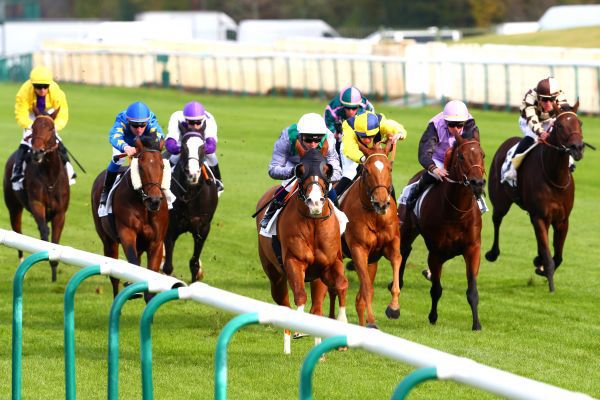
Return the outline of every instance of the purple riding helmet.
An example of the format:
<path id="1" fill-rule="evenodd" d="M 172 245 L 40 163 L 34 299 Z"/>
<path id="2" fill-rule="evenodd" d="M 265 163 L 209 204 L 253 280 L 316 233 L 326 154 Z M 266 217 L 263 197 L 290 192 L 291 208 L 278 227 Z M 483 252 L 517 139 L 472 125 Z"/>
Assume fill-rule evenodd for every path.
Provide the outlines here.
<path id="1" fill-rule="evenodd" d="M 192 121 L 201 121 L 201 127 L 206 125 L 206 109 L 201 103 L 196 101 L 193 101 L 186 104 L 183 109 L 183 115 L 187 122 Z M 211 137 L 206 137 L 204 147 L 206 154 L 213 154 L 216 150 L 216 142 L 215 138 Z"/>

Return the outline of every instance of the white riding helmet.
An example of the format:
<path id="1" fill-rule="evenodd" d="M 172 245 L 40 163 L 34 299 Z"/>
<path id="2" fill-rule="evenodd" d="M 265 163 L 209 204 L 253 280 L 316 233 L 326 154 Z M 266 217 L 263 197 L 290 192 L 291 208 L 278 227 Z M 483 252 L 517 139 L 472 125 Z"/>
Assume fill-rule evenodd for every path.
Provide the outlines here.
<path id="1" fill-rule="evenodd" d="M 446 121 L 459 122 L 463 122 L 469 120 L 469 113 L 466 105 L 462 101 L 456 100 L 452 100 L 447 103 L 444 108 L 443 112 L 443 116 Z"/>
<path id="2" fill-rule="evenodd" d="M 331 132 L 328 129 L 322 116 L 316 113 L 309 113 L 303 115 L 297 123 L 297 127 L 299 134 L 320 135 L 325 135 Z"/>

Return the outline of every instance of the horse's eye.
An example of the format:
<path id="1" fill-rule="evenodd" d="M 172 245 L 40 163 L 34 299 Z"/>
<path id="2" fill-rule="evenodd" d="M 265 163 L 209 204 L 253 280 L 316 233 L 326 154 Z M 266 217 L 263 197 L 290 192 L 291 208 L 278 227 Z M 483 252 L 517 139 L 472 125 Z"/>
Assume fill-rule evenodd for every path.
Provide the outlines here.
<path id="1" fill-rule="evenodd" d="M 458 153 L 458 159 L 462 161 L 464 160 L 464 157 L 462 153 Z"/>

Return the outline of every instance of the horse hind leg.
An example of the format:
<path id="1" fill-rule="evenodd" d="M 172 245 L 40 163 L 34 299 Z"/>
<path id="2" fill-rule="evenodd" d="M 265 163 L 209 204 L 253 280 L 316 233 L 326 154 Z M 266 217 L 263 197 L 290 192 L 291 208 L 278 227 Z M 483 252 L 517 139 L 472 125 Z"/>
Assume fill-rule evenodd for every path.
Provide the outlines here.
<path id="1" fill-rule="evenodd" d="M 554 223 L 553 226 L 553 232 L 554 230 L 553 238 L 554 256 L 553 254 L 554 266 L 555 272 L 562 263 L 563 259 L 563 251 L 564 245 L 568 231 L 569 223 L 567 218 L 566 220 Z"/>
<path id="2" fill-rule="evenodd" d="M 14 232 L 21 234 L 22 232 L 22 217 L 23 207 L 15 198 L 13 202 L 13 199 L 9 200 L 7 194 L 5 194 L 5 201 L 9 210 L 11 227 Z M 22 250 L 18 250 L 18 257 L 20 263 L 24 261 L 23 252 Z"/>
<path id="3" fill-rule="evenodd" d="M 500 228 L 502 221 L 504 217 L 508 211 L 508 207 L 506 210 L 497 208 L 495 205 L 492 218 L 494 227 L 494 236 L 492 248 L 485 254 L 485 259 L 491 262 L 495 262 L 500 254 L 499 243 L 499 236 Z"/>
<path id="4" fill-rule="evenodd" d="M 551 256 L 548 244 L 548 227 L 545 222 L 540 218 L 531 218 L 531 222 L 534 228 L 537 242 L 538 252 L 538 257 L 535 258 L 533 262 L 542 260 L 542 266 L 536 268 L 536 274 L 547 277 L 550 292 L 554 292 L 554 284 L 553 277 L 555 269 L 554 259 Z"/>
<path id="5" fill-rule="evenodd" d="M 443 290 L 441 283 L 442 262 L 435 257 L 430 254 L 428 258 L 428 262 L 429 268 L 432 274 L 431 279 L 431 285 L 430 294 L 432 303 L 431 304 L 431 309 L 428 317 L 429 321 L 432 325 L 436 324 L 438 317 L 437 308 L 440 297 L 441 298 Z"/>
<path id="6" fill-rule="evenodd" d="M 202 281 L 204 277 L 204 272 L 202 268 L 202 263 L 200 257 L 206 237 L 207 236 L 200 233 L 193 234 L 194 245 L 194 249 L 192 257 L 189 262 L 189 266 L 191 274 L 192 283 L 198 281 Z"/>

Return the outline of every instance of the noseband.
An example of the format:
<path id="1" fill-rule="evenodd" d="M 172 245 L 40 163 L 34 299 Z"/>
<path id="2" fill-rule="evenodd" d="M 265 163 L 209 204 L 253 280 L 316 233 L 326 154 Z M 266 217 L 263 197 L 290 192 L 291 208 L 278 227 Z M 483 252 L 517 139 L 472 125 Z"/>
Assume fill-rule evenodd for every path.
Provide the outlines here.
<path id="1" fill-rule="evenodd" d="M 540 142 L 545 145 L 554 149 L 560 152 L 569 153 L 570 151 L 568 147 L 564 145 L 558 136 L 558 128 L 554 135 L 553 135 L 558 143 L 558 145 L 555 145 L 546 141 Z M 570 111 L 566 111 L 559 114 L 556 118 L 557 121 L 561 116 L 566 115 L 574 115 L 578 120 L 577 113 Z M 573 135 L 578 134 L 582 136 L 582 132 L 579 130 L 575 130 L 568 133 L 567 140 Z M 554 124 L 551 129 L 554 130 Z"/>

